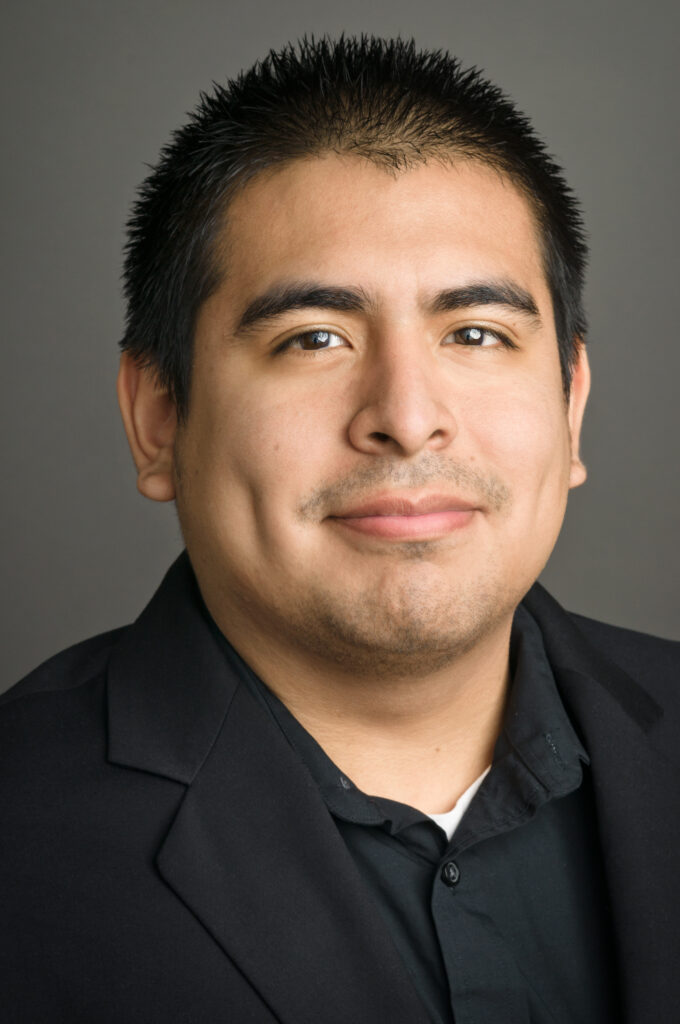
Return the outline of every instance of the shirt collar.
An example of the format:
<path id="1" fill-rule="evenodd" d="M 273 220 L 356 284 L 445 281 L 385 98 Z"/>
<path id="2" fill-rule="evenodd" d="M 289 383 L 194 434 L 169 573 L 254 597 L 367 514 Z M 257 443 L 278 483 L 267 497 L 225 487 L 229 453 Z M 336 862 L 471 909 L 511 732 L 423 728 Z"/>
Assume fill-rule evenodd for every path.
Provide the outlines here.
<path id="1" fill-rule="evenodd" d="M 589 763 L 589 758 L 570 721 L 559 695 L 539 626 L 526 609 L 519 605 L 514 618 L 510 644 L 511 685 L 502 730 L 495 747 L 493 766 L 472 802 L 456 835 L 457 846 L 468 845 L 478 835 L 481 822 L 477 820 L 481 810 L 485 819 L 484 830 L 512 827 L 533 816 L 543 803 L 571 792 L 579 786 L 582 778 L 581 762 Z M 312 736 L 243 660 L 211 621 L 232 668 L 276 724 L 306 766 L 317 785 L 329 810 L 335 817 L 358 824 L 380 826 L 392 835 L 426 820 L 436 827 L 421 811 L 398 802 L 365 794 L 342 773 Z"/>
<path id="2" fill-rule="evenodd" d="M 510 648 L 511 683 L 502 729 L 495 746 L 492 769 L 471 804 L 455 836 L 456 847 L 461 850 L 482 838 L 517 827 L 532 818 L 543 804 L 561 798 L 578 789 L 582 781 L 582 763 L 590 764 L 590 759 L 570 720 L 560 696 L 546 652 L 540 627 L 525 607 L 519 606 L 514 617 Z"/>

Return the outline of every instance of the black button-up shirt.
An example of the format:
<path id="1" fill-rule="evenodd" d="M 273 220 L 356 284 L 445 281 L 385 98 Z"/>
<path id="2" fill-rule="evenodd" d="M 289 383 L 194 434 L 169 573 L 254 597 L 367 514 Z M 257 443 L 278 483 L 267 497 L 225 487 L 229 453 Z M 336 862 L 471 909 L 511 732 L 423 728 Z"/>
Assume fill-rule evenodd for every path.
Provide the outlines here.
<path id="1" fill-rule="evenodd" d="M 407 805 L 362 793 L 336 766 L 292 714 L 229 648 L 230 659 L 307 767 L 384 918 L 390 934 L 434 1024 L 606 1024 L 617 1020 L 616 984 L 607 899 L 602 871 L 587 756 L 560 699 L 538 626 L 522 606 L 515 616 L 511 645 L 512 683 L 502 731 L 496 744 L 492 768 L 472 800 L 451 840 L 429 816 Z"/>

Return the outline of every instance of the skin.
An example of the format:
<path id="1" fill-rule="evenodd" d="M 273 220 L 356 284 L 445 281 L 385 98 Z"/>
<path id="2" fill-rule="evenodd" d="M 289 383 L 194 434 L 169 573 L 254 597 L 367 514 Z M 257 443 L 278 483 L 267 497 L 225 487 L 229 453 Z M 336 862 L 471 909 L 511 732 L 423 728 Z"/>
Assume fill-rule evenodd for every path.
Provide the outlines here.
<path id="1" fill-rule="evenodd" d="M 581 347 L 568 404 L 564 398 L 551 303 L 532 214 L 523 196 L 496 172 L 478 162 L 428 163 L 394 175 L 356 157 L 327 156 L 298 161 L 253 179 L 232 201 L 220 245 L 225 277 L 199 313 L 188 419 L 178 428 L 174 407 L 153 376 L 123 356 L 119 378 L 119 400 L 143 495 L 161 501 L 175 499 L 185 541 L 207 608 L 228 639 L 361 789 L 433 812 L 446 811 L 490 762 L 507 695 L 509 638 L 513 612 L 546 563 L 562 524 L 569 489 L 585 481 L 578 440 L 590 381 L 586 353 Z M 363 310 L 298 309 L 237 330 L 247 304 L 272 287 L 308 281 L 363 290 L 370 301 Z M 421 519 L 417 536 L 404 536 L 406 516 L 391 515 L 397 536 L 385 535 L 386 521 L 347 515 L 368 500 L 393 496 L 416 502 L 437 493 L 459 509 L 441 519 Z M 436 292 L 477 283 L 507 281 L 534 298 L 537 318 L 498 303 L 437 312 L 427 303 Z"/>

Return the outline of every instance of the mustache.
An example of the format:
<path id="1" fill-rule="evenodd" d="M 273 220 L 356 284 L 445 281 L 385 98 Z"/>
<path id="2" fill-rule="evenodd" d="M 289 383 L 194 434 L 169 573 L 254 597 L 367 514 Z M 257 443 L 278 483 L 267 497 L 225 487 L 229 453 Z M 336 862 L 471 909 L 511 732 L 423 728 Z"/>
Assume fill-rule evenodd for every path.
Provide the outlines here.
<path id="1" fill-rule="evenodd" d="M 505 483 L 493 473 L 483 473 L 467 465 L 429 453 L 413 464 L 386 459 L 381 459 L 352 471 L 350 475 L 334 481 L 326 481 L 312 491 L 297 509 L 300 518 L 307 521 L 317 521 L 353 499 L 362 499 L 379 488 L 389 485 L 403 489 L 414 489 L 445 484 L 444 491 L 449 491 L 452 482 L 458 490 L 456 495 L 495 512 L 502 512 L 510 506 L 511 492 Z"/>

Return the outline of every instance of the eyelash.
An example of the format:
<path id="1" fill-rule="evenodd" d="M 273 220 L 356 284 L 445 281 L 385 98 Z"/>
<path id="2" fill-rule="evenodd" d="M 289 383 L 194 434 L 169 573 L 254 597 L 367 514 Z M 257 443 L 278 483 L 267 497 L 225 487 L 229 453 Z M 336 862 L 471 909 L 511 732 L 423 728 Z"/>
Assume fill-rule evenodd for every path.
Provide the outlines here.
<path id="1" fill-rule="evenodd" d="M 466 331 L 477 331 L 491 336 L 499 341 L 502 347 L 510 349 L 517 349 L 518 346 L 504 333 L 497 330 L 478 325 L 472 324 L 458 329 L 449 334 L 456 335 Z M 470 348 L 488 348 L 496 346 L 486 346 L 471 344 L 461 343 L 461 347 Z"/>
<path id="2" fill-rule="evenodd" d="M 502 332 L 478 325 L 473 324 L 460 328 L 445 336 L 458 335 L 465 331 L 479 331 L 498 340 L 503 348 L 512 349 L 517 349 L 517 345 Z M 343 337 L 336 332 L 320 329 L 302 332 L 287 339 L 275 350 L 277 354 L 293 348 L 296 342 L 316 334 L 324 334 L 330 337 Z M 298 351 L 308 355 L 313 355 L 318 352 L 328 350 L 328 347 L 320 347 L 315 349 L 305 349 L 299 348 Z M 481 345 L 462 342 L 459 347 L 468 348 L 494 348 L 497 346 Z M 339 346 L 331 346 L 334 348 Z"/>
<path id="3" fill-rule="evenodd" d="M 287 339 L 277 347 L 275 351 L 277 354 L 283 351 L 294 348 L 294 343 L 311 336 L 315 334 L 325 334 L 331 337 L 343 337 L 336 332 L 325 330 L 326 329 L 314 329 L 302 332 Z M 320 347 L 316 349 L 299 349 L 306 354 L 315 354 L 315 352 L 327 350 Z M 341 346 L 332 346 L 336 348 Z"/>

